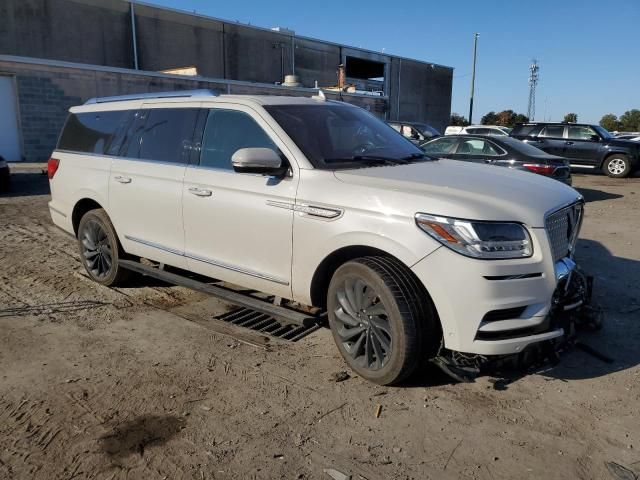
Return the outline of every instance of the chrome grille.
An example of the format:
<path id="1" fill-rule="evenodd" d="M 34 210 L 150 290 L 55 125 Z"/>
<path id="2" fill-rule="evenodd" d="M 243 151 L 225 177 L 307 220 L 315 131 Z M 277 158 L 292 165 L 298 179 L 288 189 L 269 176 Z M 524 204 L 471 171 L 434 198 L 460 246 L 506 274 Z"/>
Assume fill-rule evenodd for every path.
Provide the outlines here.
<path id="1" fill-rule="evenodd" d="M 579 202 L 559 210 L 547 216 L 545 222 L 545 226 L 549 240 L 554 262 L 564 257 L 569 256 L 575 247 L 579 233 L 583 212 L 583 203 Z"/>

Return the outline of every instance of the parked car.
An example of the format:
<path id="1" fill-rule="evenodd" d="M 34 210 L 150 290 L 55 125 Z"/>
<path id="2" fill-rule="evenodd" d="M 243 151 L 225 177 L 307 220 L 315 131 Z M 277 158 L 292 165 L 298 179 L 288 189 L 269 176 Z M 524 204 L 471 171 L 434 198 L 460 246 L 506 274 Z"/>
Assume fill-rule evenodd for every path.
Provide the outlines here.
<path id="1" fill-rule="evenodd" d="M 8 192 L 10 188 L 10 169 L 8 164 L 6 160 L 0 155 L 0 193 Z"/>
<path id="2" fill-rule="evenodd" d="M 448 126 L 445 131 L 445 135 L 462 135 L 466 134 L 475 135 L 486 135 L 503 137 L 505 136 L 509 136 L 511 129 L 507 127 L 490 125 L 472 125 L 467 127 L 457 126 Z"/>
<path id="3" fill-rule="evenodd" d="M 564 157 L 568 159 L 572 167 L 602 169 L 608 176 L 616 178 L 626 177 L 636 169 L 640 163 L 640 143 L 615 138 L 605 129 L 597 125 L 579 124 L 531 122 L 517 125 L 512 132 L 511 136 L 526 142 L 550 154 Z"/>
<path id="4" fill-rule="evenodd" d="M 177 92 L 91 100 L 72 109 L 48 165 L 51 192 L 50 213 L 54 223 L 77 238 L 80 258 L 90 278 L 107 287 L 124 283 L 129 273 L 119 261 L 146 259 L 163 269 L 173 267 L 325 310 L 338 349 L 352 369 L 366 379 L 381 384 L 397 383 L 408 376 L 425 358 L 452 358 L 451 351 L 465 352 L 464 359 L 518 353 L 535 343 L 563 337 L 563 329 L 551 319 L 556 305 L 568 287 L 568 273 L 577 267 L 571 258 L 581 223 L 583 199 L 573 188 L 526 173 L 448 160 L 433 160 L 365 110 L 346 103 L 299 97 L 216 95 L 204 92 Z"/>
<path id="5" fill-rule="evenodd" d="M 570 186 L 572 182 L 568 161 L 563 158 L 551 155 L 518 140 L 508 137 L 494 137 L 470 135 L 450 135 L 432 140 L 424 143 L 420 146 L 424 152 L 431 156 L 477 163 L 481 163 L 537 173 L 563 182 Z"/>
<path id="6" fill-rule="evenodd" d="M 390 122 L 387 122 L 390 126 L 414 143 L 419 144 L 432 138 L 441 136 L 441 133 L 437 130 L 429 125 L 424 123 L 410 122 Z"/>
<path id="7" fill-rule="evenodd" d="M 624 140 L 628 140 L 636 142 L 640 142 L 640 135 L 634 134 L 629 135 L 623 134 L 625 135 L 616 135 L 615 138 L 617 139 Z"/>

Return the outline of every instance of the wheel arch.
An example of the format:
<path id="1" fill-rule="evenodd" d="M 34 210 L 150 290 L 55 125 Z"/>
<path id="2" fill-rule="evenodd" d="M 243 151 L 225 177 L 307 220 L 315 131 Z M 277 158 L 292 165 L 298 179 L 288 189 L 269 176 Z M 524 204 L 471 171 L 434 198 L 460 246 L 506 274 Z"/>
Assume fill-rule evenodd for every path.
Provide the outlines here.
<path id="1" fill-rule="evenodd" d="M 74 234 L 77 237 L 79 224 L 82 218 L 88 211 L 96 209 L 105 209 L 102 205 L 93 198 L 86 197 L 77 201 L 74 206 L 71 217 Z"/>
<path id="2" fill-rule="evenodd" d="M 415 275 L 411 269 L 410 266 L 396 256 L 382 249 L 366 245 L 349 245 L 337 249 L 326 256 L 318 265 L 312 277 L 310 288 L 310 297 L 312 301 L 312 305 L 324 308 L 326 307 L 326 294 L 329 284 L 334 273 L 340 266 L 347 262 L 356 258 L 371 256 L 381 256 L 393 259 L 406 268 L 411 275 Z M 420 285 L 426 295 L 430 297 L 423 283 L 416 277 L 417 284 Z"/>

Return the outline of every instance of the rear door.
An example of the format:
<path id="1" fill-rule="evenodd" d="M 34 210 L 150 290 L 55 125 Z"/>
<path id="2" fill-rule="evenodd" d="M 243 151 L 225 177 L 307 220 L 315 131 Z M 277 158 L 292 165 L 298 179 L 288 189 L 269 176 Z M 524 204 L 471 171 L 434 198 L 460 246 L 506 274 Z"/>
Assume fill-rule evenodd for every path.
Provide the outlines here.
<path id="1" fill-rule="evenodd" d="M 455 154 L 450 157 L 459 160 L 477 163 L 492 163 L 498 159 L 504 152 L 487 139 L 472 137 L 473 138 L 461 139 Z"/>
<path id="2" fill-rule="evenodd" d="M 570 163 L 579 165 L 592 166 L 597 165 L 599 156 L 600 143 L 594 140 L 595 137 L 600 138 L 598 134 L 593 128 L 586 126 L 571 125 L 567 127 L 567 136 L 565 144 L 564 156 L 569 159 Z"/>
<path id="3" fill-rule="evenodd" d="M 138 111 L 120 150 L 120 156 L 114 159 L 111 170 L 109 185 L 109 213 L 125 250 L 129 253 L 185 269 L 182 206 L 182 184 L 188 158 L 191 151 L 195 126 L 200 106 L 199 102 L 191 104 L 148 104 Z"/>
<path id="4" fill-rule="evenodd" d="M 566 142 L 565 137 L 565 125 L 546 125 L 535 138 L 530 138 L 528 143 L 552 155 L 563 156 Z"/>
<path id="5" fill-rule="evenodd" d="M 441 137 L 424 144 L 421 147 L 424 152 L 428 155 L 437 158 L 451 158 L 455 151 L 459 142 L 459 137 L 445 136 L 446 137 Z"/>
<path id="6" fill-rule="evenodd" d="M 297 167 L 290 152 L 264 119 L 252 109 L 244 105 L 226 104 L 224 108 L 213 108 L 208 111 L 201 142 L 201 150 L 197 164 L 188 166 L 185 176 L 183 195 L 185 250 L 189 270 L 235 284 L 287 298 L 291 298 L 292 231 L 295 197 L 298 180 Z M 257 174 L 238 173 L 233 170 L 231 156 L 240 148 L 270 148 L 279 153 L 292 166 L 291 175 L 284 178 L 269 177 Z"/>

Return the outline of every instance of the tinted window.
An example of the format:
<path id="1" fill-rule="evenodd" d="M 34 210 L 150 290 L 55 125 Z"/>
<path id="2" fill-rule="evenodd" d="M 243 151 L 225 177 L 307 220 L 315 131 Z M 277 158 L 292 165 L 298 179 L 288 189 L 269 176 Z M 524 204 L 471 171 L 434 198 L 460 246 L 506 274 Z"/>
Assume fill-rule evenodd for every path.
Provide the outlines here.
<path id="1" fill-rule="evenodd" d="M 544 127 L 538 136 L 544 137 L 559 138 L 563 138 L 564 126 L 562 125 L 549 125 Z"/>
<path id="2" fill-rule="evenodd" d="M 383 122 L 362 109 L 341 103 L 318 102 L 318 105 L 268 105 L 264 108 L 269 112 L 315 167 L 324 169 L 351 168 L 368 164 L 374 155 L 378 160 L 421 157 L 421 150 L 405 138 L 393 131 Z"/>
<path id="3" fill-rule="evenodd" d="M 231 158 L 236 151 L 243 148 L 269 148 L 279 153 L 279 149 L 260 126 L 246 113 L 237 111 L 212 109 L 209 113 L 207 120 L 203 137 L 200 159 L 200 165 L 207 167 L 232 170 Z"/>
<path id="4" fill-rule="evenodd" d="M 457 150 L 456 154 L 463 154 L 483 156 L 497 156 L 500 154 L 497 150 L 490 142 L 480 139 L 469 139 L 467 140 L 463 140 Z"/>
<path id="5" fill-rule="evenodd" d="M 123 110 L 119 111 L 91 112 L 84 113 L 71 114 L 68 118 L 59 140 L 57 149 L 86 153 L 104 154 L 107 150 L 115 131 L 127 116 L 128 111 Z"/>
<path id="6" fill-rule="evenodd" d="M 539 128 L 538 127 L 537 125 L 520 125 L 515 127 L 511 133 L 515 136 L 524 136 L 535 135 L 535 131 Z"/>
<path id="7" fill-rule="evenodd" d="M 568 139 L 587 140 L 591 140 L 591 137 L 597 134 L 593 129 L 587 126 L 568 126 Z"/>
<path id="8" fill-rule="evenodd" d="M 479 134 L 481 129 L 477 128 L 466 128 L 465 131 L 468 134 Z"/>
<path id="9" fill-rule="evenodd" d="M 433 155 L 440 155 L 449 154 L 453 152 L 458 142 L 458 138 L 439 138 L 422 145 L 422 148 L 425 153 Z"/>
<path id="10" fill-rule="evenodd" d="M 161 108 L 159 109 L 151 109 L 142 111 L 140 118 L 135 122 L 126 153 L 126 157 L 172 163 L 187 163 L 189 150 L 185 147 L 191 146 L 197 115 L 200 109 L 190 108 Z"/>

